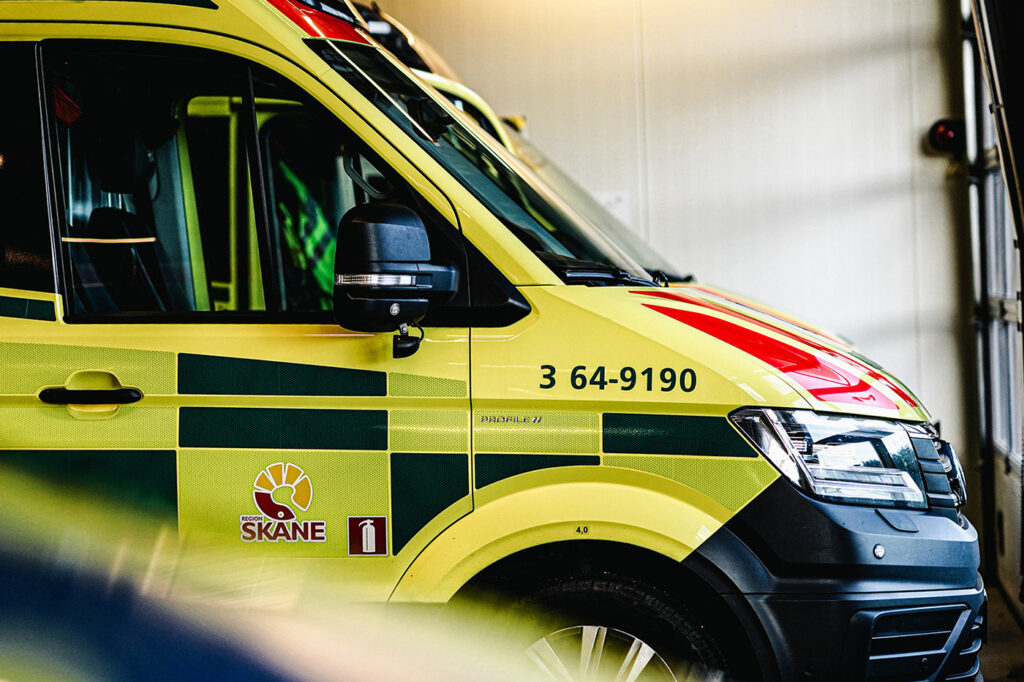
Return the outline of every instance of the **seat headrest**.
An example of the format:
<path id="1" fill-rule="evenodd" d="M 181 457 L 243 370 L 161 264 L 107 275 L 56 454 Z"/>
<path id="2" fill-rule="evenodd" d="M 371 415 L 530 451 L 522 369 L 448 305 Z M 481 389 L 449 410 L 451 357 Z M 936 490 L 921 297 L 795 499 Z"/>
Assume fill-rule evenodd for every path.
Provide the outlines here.
<path id="1" fill-rule="evenodd" d="M 153 172 L 143 140 L 130 129 L 120 128 L 116 125 L 105 123 L 91 126 L 86 158 L 89 175 L 106 192 L 124 194 L 134 194 L 146 185 Z"/>
<path id="2" fill-rule="evenodd" d="M 148 151 L 155 150 L 175 135 L 179 121 L 168 115 L 157 103 L 145 108 L 124 100 L 112 97 L 89 107 L 80 125 L 85 129 L 87 167 L 90 176 L 107 193 L 134 194 L 146 187 L 155 169 L 149 158 Z"/>
<path id="3" fill-rule="evenodd" d="M 101 207 L 93 210 L 83 235 L 75 235 L 84 238 L 102 240 L 109 240 L 134 239 L 150 241 L 152 238 L 141 219 L 137 216 L 122 209 L 106 207 Z"/>

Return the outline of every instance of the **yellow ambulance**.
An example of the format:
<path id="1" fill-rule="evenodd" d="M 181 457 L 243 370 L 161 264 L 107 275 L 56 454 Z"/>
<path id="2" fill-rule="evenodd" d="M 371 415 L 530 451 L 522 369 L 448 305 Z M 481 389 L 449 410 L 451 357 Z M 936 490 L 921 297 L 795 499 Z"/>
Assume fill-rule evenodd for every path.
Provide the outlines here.
<path id="1" fill-rule="evenodd" d="M 584 679 L 609 668 L 625 679 L 671 679 L 689 664 L 737 679 L 976 679 L 985 617 L 976 532 L 963 515 L 964 472 L 912 390 L 840 342 L 706 288 L 665 288 L 500 145 L 463 120 L 370 37 L 348 3 L 337 0 L 1 0 L 0 22 L 4 102 L 0 132 L 0 355 L 0 469 L 37 474 L 175 515 L 182 545 L 219 543 L 287 572 L 325 576 L 359 600 L 441 604 L 482 591 L 553 615 L 527 651 L 540 670 L 560 679 Z"/>

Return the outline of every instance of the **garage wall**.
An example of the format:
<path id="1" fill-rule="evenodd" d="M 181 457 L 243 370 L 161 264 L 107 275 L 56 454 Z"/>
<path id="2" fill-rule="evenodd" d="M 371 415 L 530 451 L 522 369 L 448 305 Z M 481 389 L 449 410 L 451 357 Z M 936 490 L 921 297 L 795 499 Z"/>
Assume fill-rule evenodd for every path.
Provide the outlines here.
<path id="1" fill-rule="evenodd" d="M 601 199 L 615 206 L 633 227 L 684 272 L 759 299 L 846 335 L 912 386 L 941 421 L 944 435 L 965 447 L 974 434 L 965 417 L 975 396 L 968 324 L 970 264 L 956 255 L 969 253 L 965 179 L 945 158 L 926 154 L 922 137 L 934 119 L 962 112 L 958 3 L 935 0 L 792 0 L 783 3 L 758 0 L 516 0 L 512 2 L 449 0 L 380 0 L 382 7 L 435 45 L 469 85 L 488 99 L 500 114 L 527 114 L 531 139 Z"/>

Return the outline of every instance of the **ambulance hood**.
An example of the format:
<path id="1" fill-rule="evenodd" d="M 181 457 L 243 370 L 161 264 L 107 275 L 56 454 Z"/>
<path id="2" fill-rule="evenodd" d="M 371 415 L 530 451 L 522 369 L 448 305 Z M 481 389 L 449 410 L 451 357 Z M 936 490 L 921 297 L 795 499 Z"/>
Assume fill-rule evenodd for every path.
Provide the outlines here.
<path id="1" fill-rule="evenodd" d="M 927 420 L 930 416 L 919 399 L 903 384 L 882 368 L 839 339 L 779 313 L 709 287 L 693 285 L 671 288 L 637 287 L 609 287 L 601 290 L 616 301 L 604 309 L 612 319 L 620 315 L 612 310 L 621 310 L 622 320 L 650 339 L 671 346 L 737 384 L 748 387 L 745 398 L 760 394 L 779 396 L 774 387 L 785 385 L 799 396 L 807 407 L 822 412 L 842 413 L 910 420 Z M 786 403 L 799 402 L 794 394 Z M 619 309 L 619 299 L 627 310 Z"/>

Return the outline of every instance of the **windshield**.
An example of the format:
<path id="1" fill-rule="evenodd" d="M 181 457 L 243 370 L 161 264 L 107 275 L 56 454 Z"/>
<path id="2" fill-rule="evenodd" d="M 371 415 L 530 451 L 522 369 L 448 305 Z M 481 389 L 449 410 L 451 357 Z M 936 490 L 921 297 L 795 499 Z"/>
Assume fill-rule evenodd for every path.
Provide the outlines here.
<path id="1" fill-rule="evenodd" d="M 474 132 L 452 116 L 423 86 L 376 48 L 342 41 L 311 39 L 306 43 L 334 69 L 415 140 L 567 283 L 599 284 L 618 283 L 651 283 L 648 274 L 613 242 L 573 210 L 514 157 L 485 135 Z"/>
<path id="2" fill-rule="evenodd" d="M 513 152 L 522 160 L 562 197 L 650 273 L 660 272 L 667 276 L 668 281 L 685 281 L 690 277 L 681 275 L 675 266 L 668 262 L 649 245 L 587 191 L 512 127 L 504 123 L 506 134 L 511 141 Z"/>

